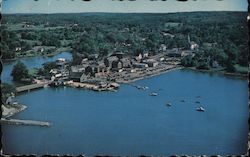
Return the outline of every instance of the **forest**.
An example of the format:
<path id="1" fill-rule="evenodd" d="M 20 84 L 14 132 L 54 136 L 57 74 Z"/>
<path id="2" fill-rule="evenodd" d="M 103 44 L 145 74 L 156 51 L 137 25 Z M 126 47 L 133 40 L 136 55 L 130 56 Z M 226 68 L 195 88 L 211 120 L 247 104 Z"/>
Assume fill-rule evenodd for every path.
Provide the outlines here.
<path id="1" fill-rule="evenodd" d="M 136 55 L 148 51 L 153 55 L 161 52 L 161 46 L 165 45 L 167 49 L 177 48 L 188 49 L 190 48 L 188 37 L 200 46 L 194 58 L 189 56 L 182 58 L 182 65 L 188 67 L 195 67 L 198 69 L 203 69 L 208 70 L 213 68 L 212 64 L 215 60 L 224 69 L 228 72 L 248 73 L 248 30 L 246 18 L 247 13 L 243 12 L 192 12 L 190 13 L 149 14 L 144 14 L 101 13 L 58 14 L 19 14 L 3 15 L 1 29 L 2 41 L 0 45 L 3 60 L 8 59 L 12 59 L 32 53 L 39 55 L 50 54 L 55 49 L 49 49 L 51 46 L 57 49 L 64 48 L 68 48 L 72 49 L 73 57 L 73 64 L 79 64 L 82 57 L 87 57 L 93 54 L 99 54 L 100 59 L 116 51 L 120 51 L 128 55 Z M 38 46 L 49 47 L 46 51 L 38 51 L 33 48 Z"/>

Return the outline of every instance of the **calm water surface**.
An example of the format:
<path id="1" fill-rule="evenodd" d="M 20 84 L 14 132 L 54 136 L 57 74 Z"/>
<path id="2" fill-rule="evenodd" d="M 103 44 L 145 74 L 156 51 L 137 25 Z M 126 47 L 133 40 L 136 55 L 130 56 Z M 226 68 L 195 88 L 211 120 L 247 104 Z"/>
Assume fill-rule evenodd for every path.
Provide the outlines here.
<path id="1" fill-rule="evenodd" d="M 2 126 L 3 136 L 3 149 L 5 153 L 16 154 L 68 154 L 77 155 L 81 154 L 92 155 L 100 154 L 117 155 L 131 155 L 135 156 L 143 154 L 150 155 L 166 155 L 179 154 L 198 155 L 205 154 L 209 155 L 218 154 L 222 155 L 243 154 L 247 151 L 248 117 L 248 91 L 247 80 L 229 78 L 222 76 L 183 70 L 177 70 L 158 76 L 142 80 L 136 82 L 136 84 L 148 86 L 150 90 L 142 91 L 137 89 L 129 85 L 121 85 L 120 89 L 117 93 L 107 92 L 95 92 L 87 90 L 70 88 L 47 88 L 20 95 L 16 98 L 19 102 L 27 105 L 28 109 L 14 116 L 14 118 L 48 121 L 52 123 L 51 128 L 46 128 L 31 126 Z M 194 110 L 201 105 L 207 110 L 204 113 Z M 150 92 L 158 92 L 159 95 L 155 97 L 149 96 Z M 166 107 L 166 102 L 172 102 L 172 107 Z M 200 101 L 202 104 L 196 104 L 195 101 Z M 180 102 L 183 98 L 186 102 Z M 196 97 L 201 95 L 201 99 Z"/>

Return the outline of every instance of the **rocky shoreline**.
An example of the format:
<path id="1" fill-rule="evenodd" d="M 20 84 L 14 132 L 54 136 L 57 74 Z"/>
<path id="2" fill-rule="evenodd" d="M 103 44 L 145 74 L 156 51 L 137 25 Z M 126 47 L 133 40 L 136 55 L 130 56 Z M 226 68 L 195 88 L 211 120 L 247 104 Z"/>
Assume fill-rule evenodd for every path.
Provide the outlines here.
<path id="1" fill-rule="evenodd" d="M 6 105 L 2 104 L 2 118 L 8 118 L 26 109 L 27 107 L 27 106 L 19 104 L 20 105 L 12 105 L 14 104 L 10 105 Z"/>

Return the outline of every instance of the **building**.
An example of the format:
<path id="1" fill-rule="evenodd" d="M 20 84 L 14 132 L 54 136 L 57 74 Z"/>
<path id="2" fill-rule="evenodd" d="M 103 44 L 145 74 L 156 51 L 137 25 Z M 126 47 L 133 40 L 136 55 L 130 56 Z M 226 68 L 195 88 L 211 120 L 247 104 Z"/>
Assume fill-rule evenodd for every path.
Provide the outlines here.
<path id="1" fill-rule="evenodd" d="M 190 36 L 188 34 L 188 42 L 190 45 L 190 50 L 197 50 L 199 47 L 199 45 L 193 41 L 190 40 Z"/>
<path id="2" fill-rule="evenodd" d="M 112 71 L 118 71 L 123 68 L 123 64 L 121 60 L 117 60 L 119 61 L 114 61 L 112 62 L 112 66 L 111 67 Z"/>
<path id="3" fill-rule="evenodd" d="M 111 55 L 111 56 L 115 56 L 119 59 L 122 59 L 124 57 L 124 53 L 120 52 L 121 51 L 116 51 L 116 52 Z"/>
<path id="4" fill-rule="evenodd" d="M 155 67 L 160 64 L 158 63 L 160 62 L 155 61 L 157 60 L 151 59 L 146 59 L 148 60 L 143 60 L 143 63 L 147 64 L 149 68 L 150 67 Z"/>
<path id="5" fill-rule="evenodd" d="M 203 46 L 207 47 L 208 48 L 213 48 L 217 46 L 218 44 L 216 42 L 212 43 L 205 42 L 204 44 L 203 42 Z"/>
<path id="6" fill-rule="evenodd" d="M 167 56 L 170 57 L 182 57 L 183 55 L 182 51 L 178 48 L 173 48 L 172 50 L 168 51 Z"/>
<path id="7" fill-rule="evenodd" d="M 122 67 L 125 68 L 130 68 L 132 64 L 131 65 L 131 60 L 128 58 L 123 58 L 120 60 L 122 63 Z"/>
<path id="8" fill-rule="evenodd" d="M 70 75 L 70 80 L 73 80 L 75 82 L 84 82 L 86 80 L 87 76 L 82 72 L 72 72 Z"/>
<path id="9" fill-rule="evenodd" d="M 184 50 L 186 51 L 182 51 L 182 57 L 188 56 L 193 57 L 195 56 L 195 51 L 191 50 Z"/>
<path id="10" fill-rule="evenodd" d="M 133 67 L 136 68 L 147 68 L 148 66 L 149 65 L 145 63 L 141 63 L 135 62 L 134 64 L 133 62 Z"/>
<path id="11" fill-rule="evenodd" d="M 118 61 L 120 59 L 116 56 L 112 56 L 108 57 L 104 59 L 104 63 L 106 67 L 110 67 L 111 69 L 112 64 L 114 61 Z"/>
<path id="12" fill-rule="evenodd" d="M 164 52 L 167 50 L 167 46 L 165 44 L 161 44 L 159 50 L 159 51 Z"/>
<path id="13" fill-rule="evenodd" d="M 92 54 L 88 56 L 88 59 L 91 60 L 95 60 L 99 58 L 99 54 Z"/>
<path id="14" fill-rule="evenodd" d="M 69 62 L 65 60 L 67 59 L 63 58 L 58 58 L 56 62 L 57 68 L 61 70 L 62 70 L 66 68 Z"/>

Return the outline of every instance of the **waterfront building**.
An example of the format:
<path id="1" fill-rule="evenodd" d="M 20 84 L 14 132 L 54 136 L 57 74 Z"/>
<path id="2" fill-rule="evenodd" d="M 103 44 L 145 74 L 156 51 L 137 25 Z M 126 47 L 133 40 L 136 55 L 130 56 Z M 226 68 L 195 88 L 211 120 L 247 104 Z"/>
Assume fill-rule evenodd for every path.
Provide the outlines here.
<path id="1" fill-rule="evenodd" d="M 178 48 L 173 48 L 173 49 L 168 51 L 167 54 L 168 57 L 182 57 L 183 56 L 183 52 Z"/>
<path id="2" fill-rule="evenodd" d="M 105 58 L 104 61 L 105 66 L 111 68 L 112 64 L 114 61 L 118 61 L 120 59 L 116 56 L 112 56 Z"/>
<path id="3" fill-rule="evenodd" d="M 193 50 L 186 50 L 182 51 L 182 57 L 188 56 L 193 57 L 195 56 L 195 51 Z"/>
<path id="4" fill-rule="evenodd" d="M 121 59 L 122 65 L 122 67 L 125 68 L 130 68 L 132 64 L 131 65 L 131 60 L 128 58 L 123 58 Z"/>
<path id="5" fill-rule="evenodd" d="M 121 60 L 117 60 L 119 61 L 114 61 L 113 60 L 112 65 L 111 69 L 112 67 L 112 71 L 118 71 L 123 68 L 123 64 Z"/>
<path id="6" fill-rule="evenodd" d="M 158 62 L 154 59 L 146 59 L 148 60 L 143 60 L 143 63 L 147 64 L 149 68 L 150 67 L 155 67 L 160 63 Z"/>
<path id="7" fill-rule="evenodd" d="M 82 72 L 72 72 L 70 76 L 70 80 L 71 80 L 75 82 L 84 82 L 84 80 L 88 77 Z"/>
<path id="8" fill-rule="evenodd" d="M 136 68 L 147 68 L 148 66 L 148 64 L 144 63 L 139 63 L 135 62 L 134 64 L 133 62 L 133 67 Z"/>

